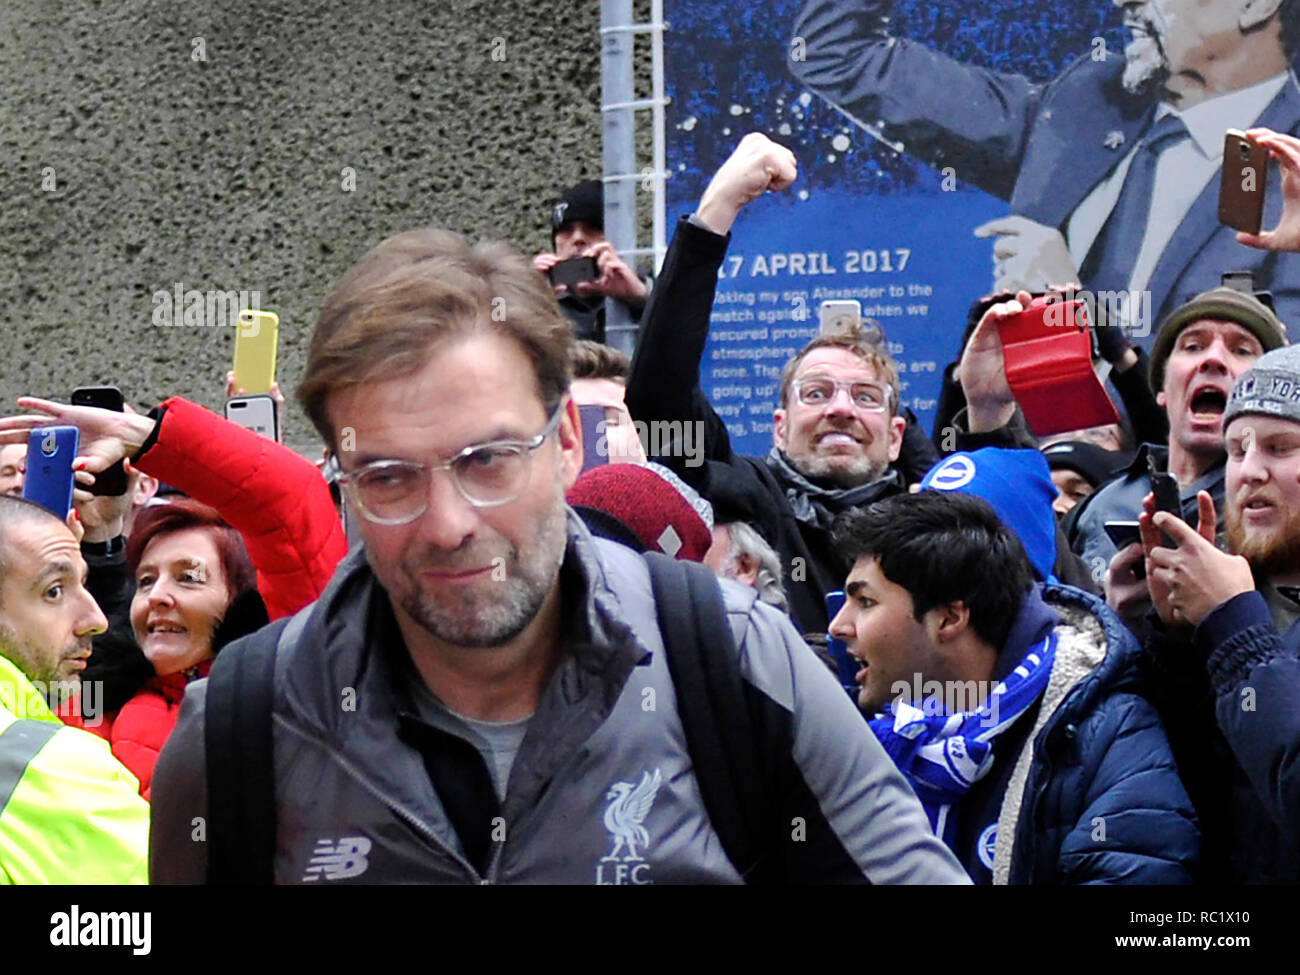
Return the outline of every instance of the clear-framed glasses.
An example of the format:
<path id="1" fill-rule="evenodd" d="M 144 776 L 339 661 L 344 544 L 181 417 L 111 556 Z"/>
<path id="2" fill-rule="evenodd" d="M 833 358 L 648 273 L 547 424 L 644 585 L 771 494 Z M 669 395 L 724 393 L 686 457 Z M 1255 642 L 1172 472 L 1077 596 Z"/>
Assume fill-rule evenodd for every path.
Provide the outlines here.
<path id="1" fill-rule="evenodd" d="M 448 470 L 461 495 L 474 507 L 495 507 L 515 501 L 529 485 L 532 455 L 558 427 L 565 408 L 562 400 L 537 436 L 525 441 L 494 441 L 465 447 L 449 460 L 440 464 L 422 464 L 397 460 L 376 461 L 351 472 L 340 472 L 337 479 L 347 490 L 361 513 L 367 520 L 384 525 L 406 524 L 420 517 L 428 507 L 430 478 L 437 471 Z"/>
<path id="2" fill-rule="evenodd" d="M 810 407 L 821 407 L 831 402 L 841 388 L 847 391 L 851 402 L 858 410 L 875 413 L 884 412 L 888 407 L 892 391 L 890 384 L 871 381 L 846 382 L 823 376 L 813 376 L 796 381 L 793 385 L 798 403 Z"/>

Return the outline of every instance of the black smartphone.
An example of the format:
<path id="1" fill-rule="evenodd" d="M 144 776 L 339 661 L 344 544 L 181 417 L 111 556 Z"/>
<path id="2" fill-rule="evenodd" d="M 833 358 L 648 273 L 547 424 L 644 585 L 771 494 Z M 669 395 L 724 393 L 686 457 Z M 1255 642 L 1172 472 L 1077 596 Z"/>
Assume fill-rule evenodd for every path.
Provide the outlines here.
<path id="1" fill-rule="evenodd" d="M 1141 540 L 1139 524 L 1137 521 L 1106 521 L 1103 526 L 1106 533 L 1118 550 L 1123 549 Z"/>
<path id="2" fill-rule="evenodd" d="M 1254 273 L 1248 270 L 1224 272 L 1221 276 L 1221 285 L 1253 296 L 1272 311 L 1277 312 L 1272 292 L 1265 290 L 1256 290 L 1254 282 Z"/>
<path id="3" fill-rule="evenodd" d="M 1122 550 L 1141 539 L 1139 523 L 1135 521 L 1109 521 L 1104 523 L 1104 530 L 1118 550 Z M 1145 575 L 1145 559 L 1140 559 L 1135 564 L 1132 570 L 1136 579 L 1143 579 Z"/>
<path id="4" fill-rule="evenodd" d="M 558 262 L 549 272 L 549 280 L 553 286 L 564 285 L 570 287 L 580 282 L 594 280 L 599 277 L 596 258 L 587 257 L 577 257 Z"/>
<path id="5" fill-rule="evenodd" d="M 113 386 L 78 387 L 72 392 L 71 404 L 75 406 L 90 406 L 124 413 L 124 398 L 120 388 Z M 111 467 L 95 476 L 95 482 L 89 491 L 96 496 L 121 496 L 127 492 L 127 478 L 123 461 L 119 461 Z"/>
<path id="6" fill-rule="evenodd" d="M 1148 463 L 1156 512 L 1164 511 L 1178 518 L 1182 518 L 1182 512 L 1179 487 L 1175 478 L 1166 472 L 1160 470 L 1154 458 L 1148 454 Z M 1178 547 L 1167 534 L 1162 532 L 1162 539 L 1165 547 Z"/>

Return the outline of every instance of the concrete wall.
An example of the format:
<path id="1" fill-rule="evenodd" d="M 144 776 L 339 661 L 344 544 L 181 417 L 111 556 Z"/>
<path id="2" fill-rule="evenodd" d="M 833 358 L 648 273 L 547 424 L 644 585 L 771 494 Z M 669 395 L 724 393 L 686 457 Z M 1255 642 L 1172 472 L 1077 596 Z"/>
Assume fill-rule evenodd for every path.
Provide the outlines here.
<path id="1" fill-rule="evenodd" d="M 116 383 L 141 408 L 178 393 L 219 410 L 232 352 L 233 328 L 155 326 L 155 293 L 176 289 L 255 291 L 282 319 L 279 377 L 289 394 L 302 371 L 307 338 L 322 299 L 345 268 L 386 234 L 414 225 L 439 224 L 474 237 L 506 238 L 530 253 L 548 247 L 547 204 L 559 188 L 601 171 L 597 0 L 313 0 L 4 0 L 0 7 L 0 388 L 5 404 L 22 392 L 65 399 L 77 384 Z M 314 434 L 296 406 L 287 414 L 287 443 L 315 452 Z"/>

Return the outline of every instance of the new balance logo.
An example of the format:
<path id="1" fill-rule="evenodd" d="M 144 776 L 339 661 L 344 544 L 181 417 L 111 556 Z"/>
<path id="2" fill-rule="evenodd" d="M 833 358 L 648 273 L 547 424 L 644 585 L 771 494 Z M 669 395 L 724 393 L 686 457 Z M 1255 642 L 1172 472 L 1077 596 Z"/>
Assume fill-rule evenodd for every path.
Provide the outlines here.
<path id="1" fill-rule="evenodd" d="M 308 867 L 302 879 L 303 882 L 313 882 L 321 879 L 340 880 L 360 876 L 370 866 L 367 857 L 373 844 L 367 837 L 343 837 L 336 842 L 327 838 L 318 840 Z"/>

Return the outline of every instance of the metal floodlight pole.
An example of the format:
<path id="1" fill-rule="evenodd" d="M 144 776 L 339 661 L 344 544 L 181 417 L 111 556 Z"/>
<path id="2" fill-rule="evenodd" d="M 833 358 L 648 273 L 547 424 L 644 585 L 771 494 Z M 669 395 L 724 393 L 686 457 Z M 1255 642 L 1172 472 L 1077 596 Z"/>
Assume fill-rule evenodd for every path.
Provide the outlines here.
<path id="1" fill-rule="evenodd" d="M 628 29 L 633 26 L 633 0 L 601 0 L 601 54 L 603 167 L 606 178 L 635 172 L 635 122 L 633 62 L 634 36 Z M 604 183 L 604 228 L 606 237 L 620 254 L 636 247 L 636 184 L 629 179 L 607 179 Z M 606 343 L 631 355 L 635 348 L 636 326 L 623 302 L 607 300 L 605 304 Z"/>
<path id="2" fill-rule="evenodd" d="M 666 251 L 666 192 L 665 181 L 667 177 L 666 162 L 665 108 L 666 104 L 663 49 L 665 28 L 663 16 L 663 0 L 652 0 L 652 93 L 654 196 L 653 229 L 654 267 L 657 275 Z"/>
<path id="3" fill-rule="evenodd" d="M 603 176 L 606 236 L 623 257 L 652 256 L 656 274 L 666 253 L 665 185 L 666 174 L 663 38 L 665 29 L 662 0 L 651 0 L 651 23 L 633 24 L 632 0 L 601 0 Z M 634 351 L 638 328 L 623 303 L 609 300 L 606 305 L 606 342 L 630 354 Z M 636 100 L 634 89 L 634 37 L 639 34 L 650 34 L 652 43 L 652 98 Z M 637 171 L 635 152 L 636 112 L 649 108 L 652 114 L 653 166 Z M 648 248 L 637 245 L 637 193 L 652 190 L 653 240 Z"/>

